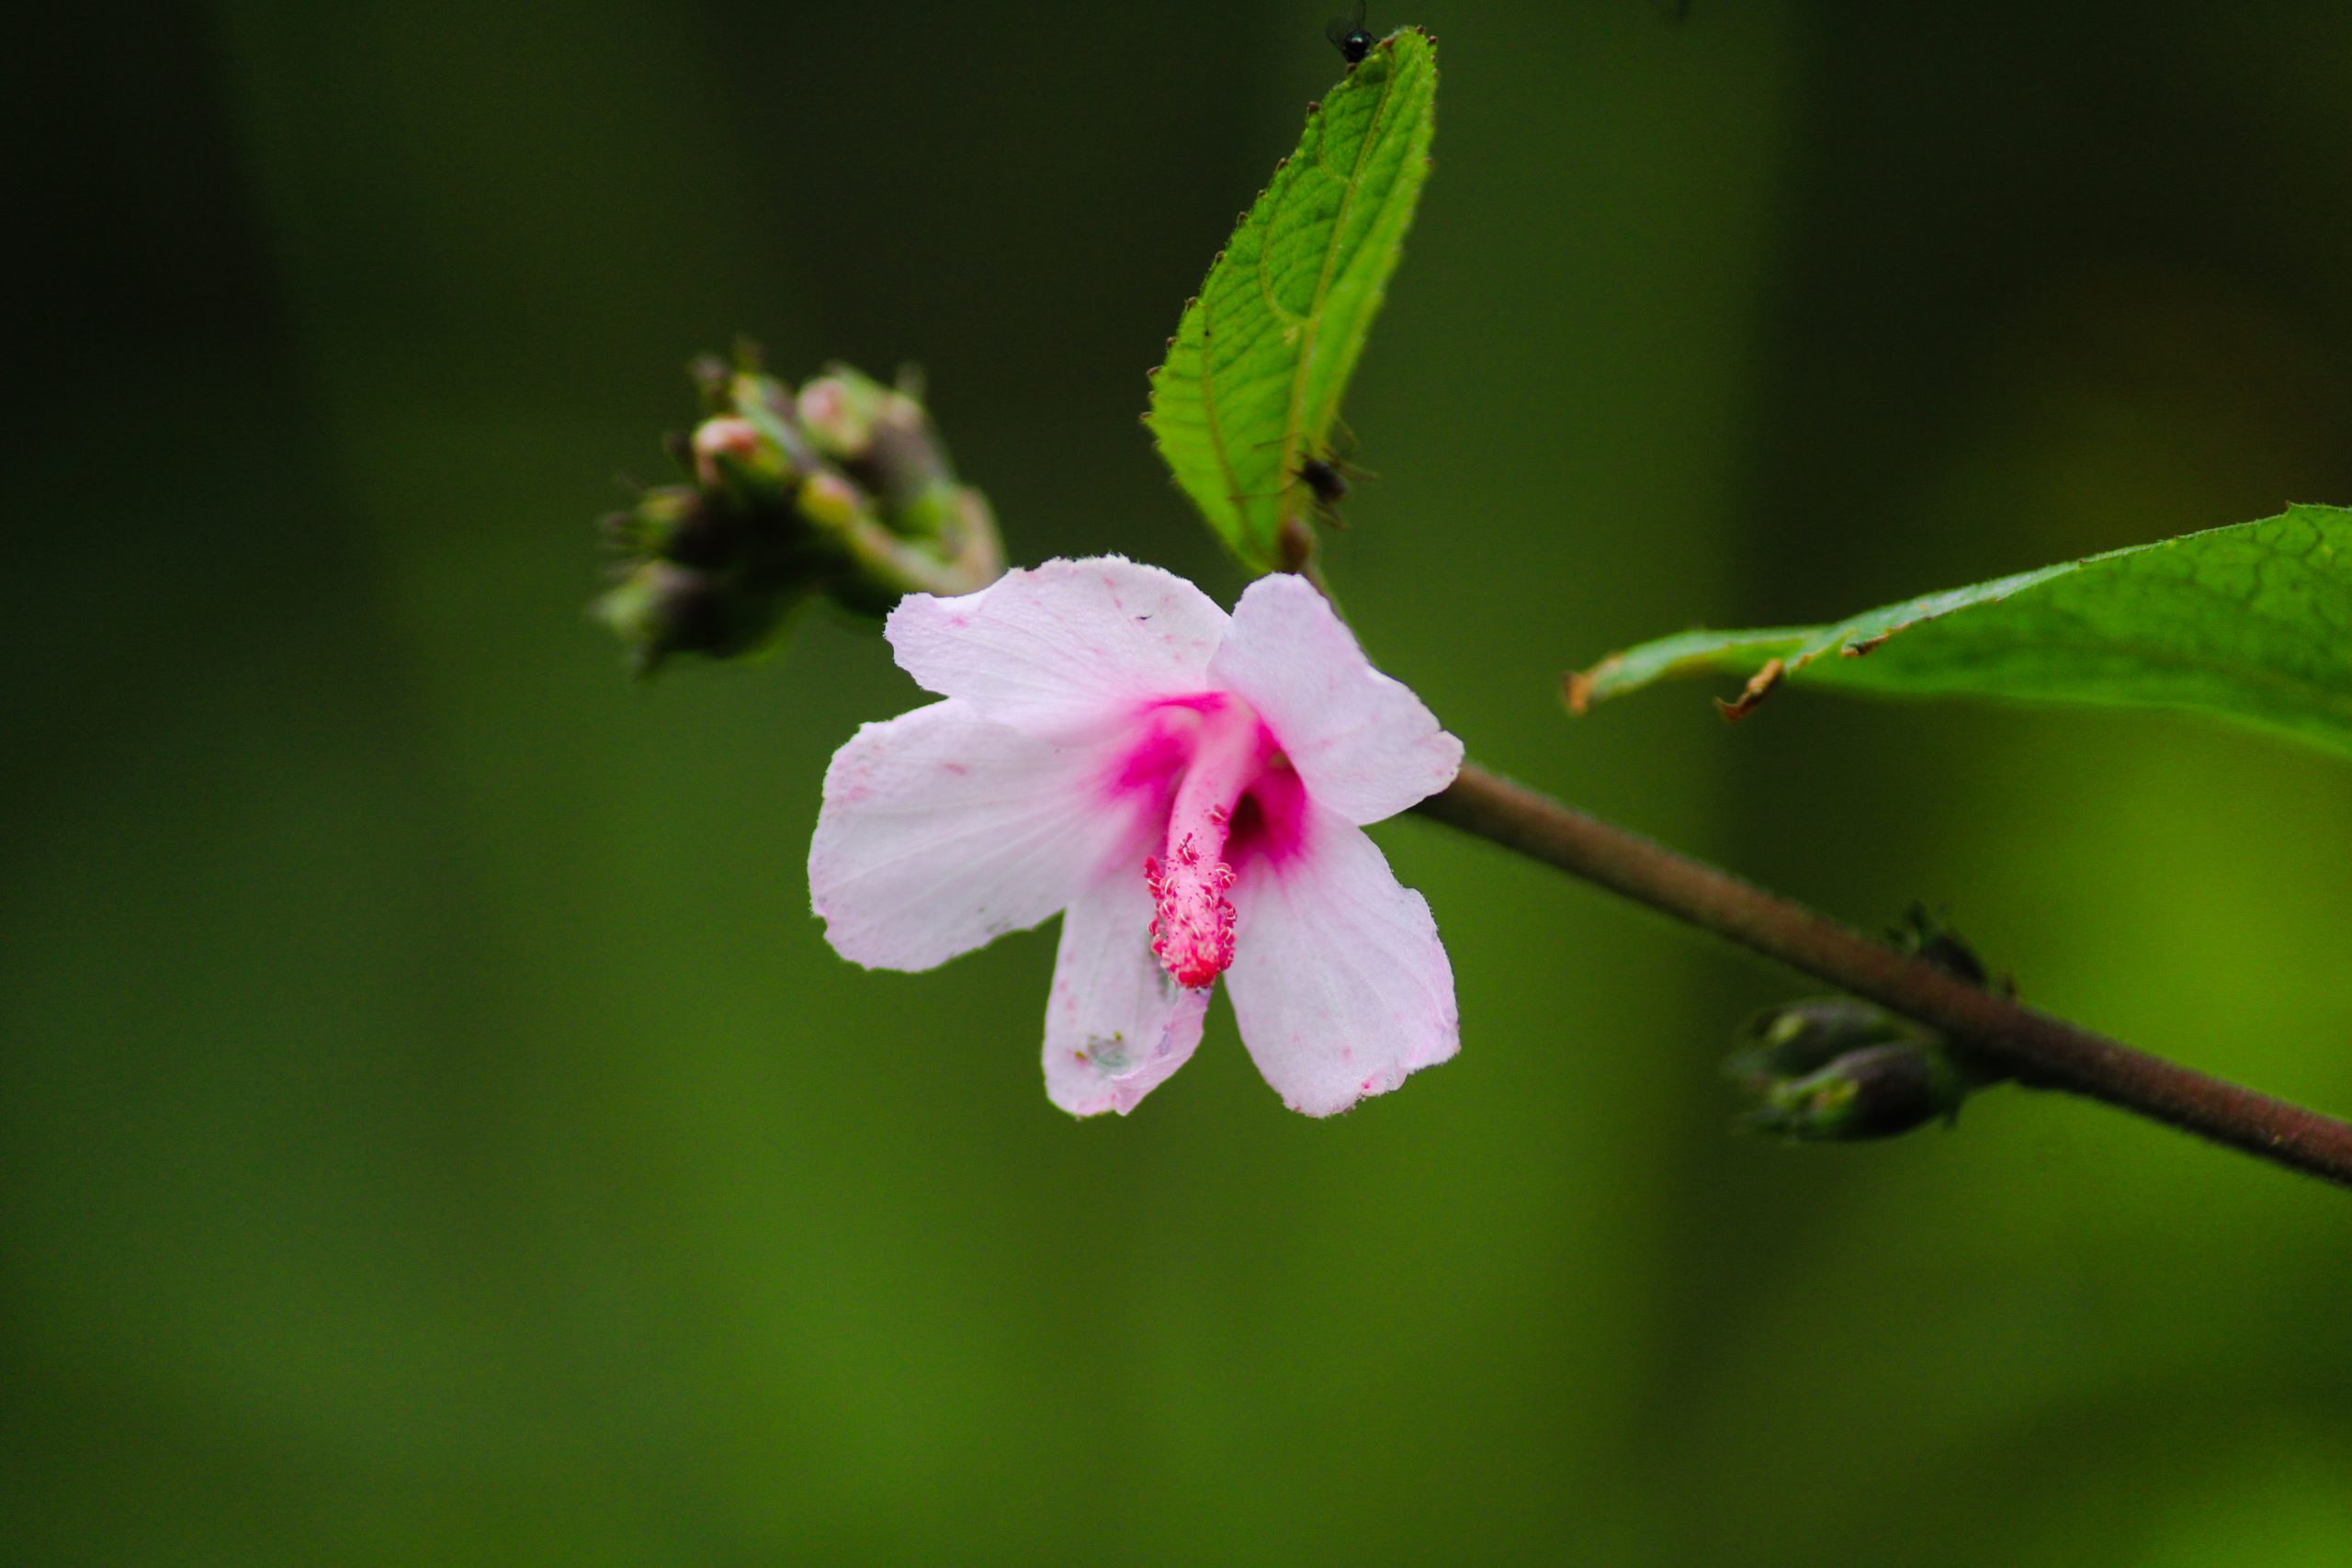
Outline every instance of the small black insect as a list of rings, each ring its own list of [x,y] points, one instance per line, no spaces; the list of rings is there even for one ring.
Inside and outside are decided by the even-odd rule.
[[[1309,457],[1301,460],[1296,476],[1308,489],[1319,508],[1332,510],[1345,500],[1351,490],[1350,479],[1338,463],[1320,457]]]
[[[1345,523],[1339,507],[1350,495],[1358,481],[1375,477],[1350,461],[1344,450],[1337,453],[1328,448],[1319,453],[1302,456],[1293,472],[1294,480],[1308,491],[1316,519],[1333,528],[1344,528]],[[1348,437],[1346,448],[1352,449],[1352,437]]]
[[[1332,18],[1327,25],[1326,36],[1351,67],[1359,63],[1367,56],[1375,40],[1365,28],[1365,0],[1357,0],[1351,16]]]

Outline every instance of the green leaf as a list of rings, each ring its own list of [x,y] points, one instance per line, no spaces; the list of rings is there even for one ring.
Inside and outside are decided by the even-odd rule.
[[[1148,423],[1174,477],[1243,563],[1259,572],[1298,562],[1283,543],[1287,520],[1295,536],[1313,500],[1298,475],[1302,459],[1329,456],[1329,436],[1426,179],[1437,77],[1433,41],[1420,29],[1404,29],[1381,41],[1310,114],[1296,152],[1283,162],[1212,266],[1199,296],[1187,304],[1164,364],[1155,371]]]
[[[2352,752],[2352,510],[2301,504],[2278,517],[2119,550],[1874,610],[1833,625],[1733,632],[1693,631],[1643,644],[1568,678],[1569,703],[1576,711],[1667,677],[1714,672],[1750,674],[1747,692],[1724,708],[1736,717],[1785,679],[1876,693],[2149,705],[2199,711]]]

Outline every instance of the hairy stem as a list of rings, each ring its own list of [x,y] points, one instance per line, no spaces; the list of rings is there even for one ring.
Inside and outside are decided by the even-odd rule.
[[[1973,985],[1749,883],[1470,764],[1449,788],[1416,807],[1422,814],[1540,861],[1751,950],[1938,1031],[2030,1086],[2068,1090],[2342,1186],[2352,1187],[2352,1125],[2158,1058]]]

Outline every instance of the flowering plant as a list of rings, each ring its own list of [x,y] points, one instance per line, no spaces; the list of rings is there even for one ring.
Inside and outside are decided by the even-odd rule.
[[[1351,491],[1338,412],[1427,179],[1437,79],[1434,40],[1410,28],[1376,41],[1348,33],[1349,75],[1323,100],[1185,309],[1153,382],[1148,423],[1172,477],[1252,581],[1230,616],[1182,579],[1107,555],[1007,573],[991,509],[954,470],[918,394],[836,367],[794,392],[745,354],[699,369],[708,417],[678,448],[693,482],[647,491],[607,529],[625,559],[600,609],[645,674],[677,654],[729,658],[774,647],[797,605],[819,594],[884,621],[898,662],[941,701],[862,729],[833,758],[808,863],[812,904],[840,953],[867,966],[920,970],[1062,913],[1044,1036],[1047,1094],[1072,1113],[1127,1112],[1191,1055],[1221,976],[1252,1059],[1289,1106],[1328,1116],[1459,1049],[1453,970],[1426,902],[1397,884],[1363,826],[1414,809],[1681,919],[1838,987],[1758,1019],[1732,1071],[1756,1100],[1750,1124],[1804,1139],[1883,1137],[1952,1116],[1964,1098],[2001,1081],[2068,1089],[2352,1186],[2352,1126],[2251,1092],[2023,1008],[1958,938],[1920,919],[1894,944],[1867,938],[1730,875],[1478,770],[1409,690],[1373,668],[1323,592],[1318,535]],[[1784,684],[2187,708],[2343,752],[2352,747],[2352,511],[2300,505],[2277,517],[2060,563],[1809,626],[1677,633],[1604,659],[1566,679],[1572,713],[1673,675],[1728,671],[1747,678],[1724,715],[1742,719]]]

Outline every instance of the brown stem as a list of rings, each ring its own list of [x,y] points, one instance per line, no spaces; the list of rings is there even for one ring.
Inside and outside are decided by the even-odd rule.
[[[2163,1060],[1959,979],[1712,865],[1692,859],[1470,764],[1448,789],[1419,805],[1419,812],[1616,892],[1941,1032],[2026,1083],[2072,1091],[2345,1187],[2352,1187],[2352,1125]]]

